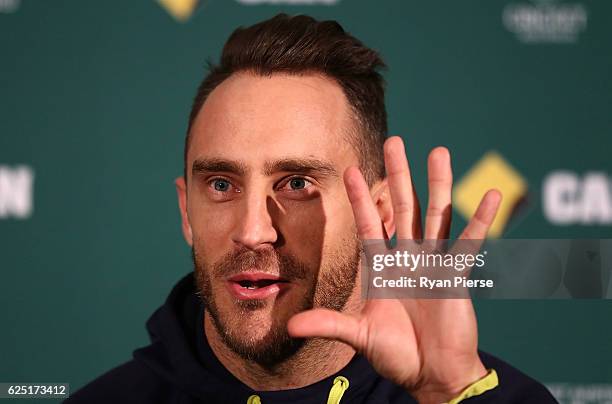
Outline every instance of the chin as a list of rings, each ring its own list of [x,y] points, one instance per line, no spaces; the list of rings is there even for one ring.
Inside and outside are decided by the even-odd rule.
[[[252,340],[257,340],[262,339],[272,331],[275,325],[278,327],[279,318],[273,315],[270,309],[266,307],[261,309],[244,311],[239,309],[235,311],[227,316],[226,329],[237,337],[244,336],[245,339]]]
[[[244,312],[237,310],[223,316],[221,327],[223,331],[221,335],[226,345],[233,351],[243,358],[256,362],[265,367],[273,367],[290,357],[302,346],[302,342],[291,338],[288,334],[286,325],[288,320],[286,316],[280,317],[271,313],[268,308]]]

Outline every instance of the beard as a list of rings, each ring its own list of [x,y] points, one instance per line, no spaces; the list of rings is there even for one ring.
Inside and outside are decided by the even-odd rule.
[[[358,239],[354,237],[340,249],[327,258],[328,265],[308,265],[293,255],[282,253],[273,248],[258,250],[243,249],[229,252],[215,263],[210,264],[192,247],[192,254],[195,276],[198,288],[198,293],[212,319],[212,323],[226,346],[242,358],[257,363],[264,368],[272,368],[296,354],[306,343],[305,339],[293,338],[287,332],[287,322],[295,314],[313,308],[324,308],[340,311],[344,308],[354,289],[359,268],[359,260],[361,249]],[[232,299],[230,306],[219,304],[218,297],[219,287],[223,288],[223,280],[252,268],[273,273],[277,271],[280,277],[292,283],[306,285],[305,292],[289,303],[277,304],[264,299],[260,300],[244,300]],[[243,324],[243,320],[261,313],[265,313],[266,309],[270,311],[268,331],[256,330],[258,322],[251,326]]]

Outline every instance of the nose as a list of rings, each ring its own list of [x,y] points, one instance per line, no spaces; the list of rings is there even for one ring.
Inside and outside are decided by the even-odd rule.
[[[232,236],[232,241],[242,247],[254,250],[276,243],[278,236],[277,230],[274,225],[272,214],[269,209],[269,202],[270,197],[264,192],[247,191],[246,198],[243,199],[243,208],[240,213]]]

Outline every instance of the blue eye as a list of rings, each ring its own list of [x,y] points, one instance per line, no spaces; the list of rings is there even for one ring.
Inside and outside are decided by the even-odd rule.
[[[224,192],[228,191],[230,187],[230,183],[226,180],[222,179],[215,179],[213,182],[213,186],[215,190],[220,192]]]
[[[289,181],[289,184],[292,190],[298,190],[306,188],[307,184],[306,180],[302,178],[294,178]]]

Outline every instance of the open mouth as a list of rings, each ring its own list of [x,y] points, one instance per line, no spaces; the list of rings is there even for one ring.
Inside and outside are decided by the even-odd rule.
[[[281,278],[279,276],[265,273],[258,273],[244,272],[228,279],[228,284],[230,292],[237,298],[242,300],[251,299],[264,299],[274,295],[290,285],[289,281]]]
[[[259,280],[255,281],[245,280],[238,281],[237,283],[244,288],[250,289],[253,290],[265,287],[272,285],[276,283],[284,282],[286,281],[281,281],[269,279],[265,279],[263,280]]]

